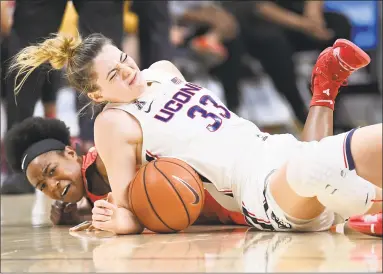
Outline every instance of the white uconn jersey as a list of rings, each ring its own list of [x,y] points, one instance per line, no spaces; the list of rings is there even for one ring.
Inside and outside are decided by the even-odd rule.
[[[172,75],[163,74],[161,78],[161,84],[153,84],[153,87],[148,88],[138,100],[130,104],[109,104],[106,108],[117,108],[132,114],[139,122],[143,132],[142,156],[143,164],[157,157],[173,157],[184,161],[194,168],[197,172],[211,182],[203,184],[211,195],[223,206],[229,210],[236,211],[241,211],[240,188],[240,181],[244,179],[242,155],[249,153],[248,143],[252,146],[257,141],[255,137],[260,131],[254,124],[229,111],[223,103],[210,91],[195,84],[186,82]],[[142,72],[145,79],[148,79],[149,69]]]

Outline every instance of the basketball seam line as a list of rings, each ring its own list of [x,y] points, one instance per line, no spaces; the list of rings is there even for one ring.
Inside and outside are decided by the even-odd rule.
[[[167,161],[162,158],[161,160],[160,158],[161,161],[174,164],[182,168],[188,172],[196,181],[201,180],[198,175],[197,178],[187,169],[181,165],[180,164],[169,161]],[[201,192],[203,197],[201,197],[202,203],[202,207],[203,209],[204,201],[204,191],[206,190],[202,189],[201,191],[201,188],[199,184],[198,183],[198,187],[200,191]]]
[[[146,164],[143,174],[143,179],[144,187],[146,195],[146,196],[151,207],[153,211],[157,217],[163,224],[164,225],[168,228],[174,231],[178,231],[170,227],[163,221],[154,208],[153,204],[152,204],[149,196],[147,191],[146,184],[145,176],[146,172],[147,165]],[[155,165],[154,166],[155,168]]]
[[[157,169],[156,162],[155,160],[153,164],[154,166],[166,179],[176,193],[184,207],[186,213],[188,218],[188,226],[190,226],[190,216],[187,208],[181,196],[178,191],[175,187],[171,182],[167,176],[158,168]]]
[[[129,204],[131,208],[130,209],[132,212],[137,218],[138,220],[138,217],[134,210],[133,201],[132,196],[133,198],[132,192],[133,184],[135,181],[139,173],[139,171],[137,171],[133,179],[129,184],[131,184],[128,187],[128,200],[129,198],[128,204]]]

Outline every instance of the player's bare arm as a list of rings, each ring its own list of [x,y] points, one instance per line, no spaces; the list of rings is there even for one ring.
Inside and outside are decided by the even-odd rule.
[[[136,172],[136,155],[137,147],[140,143],[142,139],[142,133],[137,121],[129,115],[119,110],[112,109],[101,113],[97,118],[95,124],[95,142],[99,153],[105,165],[112,190],[113,200],[115,206],[110,206],[110,203],[100,200],[101,205],[95,204],[95,207],[103,207],[114,212],[109,220],[93,220],[93,226],[100,229],[107,230],[120,234],[130,234],[142,232],[143,228],[136,218],[129,209],[128,199],[127,201],[129,183],[133,178]],[[111,142],[111,137],[112,135],[113,141]]]

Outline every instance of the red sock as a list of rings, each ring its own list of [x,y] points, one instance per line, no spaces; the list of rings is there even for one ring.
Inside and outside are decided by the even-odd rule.
[[[314,85],[313,90],[313,95],[310,103],[310,107],[313,106],[322,106],[327,107],[333,110],[334,110],[335,100],[336,97],[338,93],[338,88],[331,88],[323,89],[318,86],[316,88]]]

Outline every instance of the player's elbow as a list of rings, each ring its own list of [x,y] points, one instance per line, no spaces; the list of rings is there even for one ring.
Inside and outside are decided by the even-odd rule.
[[[113,231],[118,235],[134,235],[141,234],[143,232],[144,228],[139,222],[135,222],[127,229],[116,229],[116,231]]]
[[[138,223],[134,229],[132,234],[141,234],[144,230],[145,229],[144,226]]]

